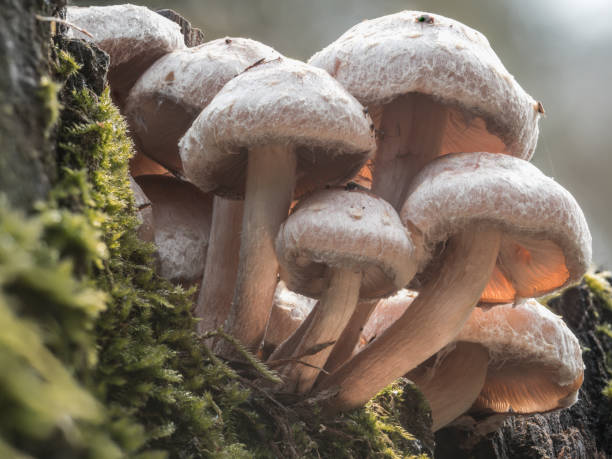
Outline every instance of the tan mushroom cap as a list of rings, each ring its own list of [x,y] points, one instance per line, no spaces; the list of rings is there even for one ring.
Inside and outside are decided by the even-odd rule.
[[[198,117],[180,142],[180,152],[186,176],[201,189],[230,197],[242,197],[244,193],[248,149],[271,145],[291,146],[297,155],[296,193],[300,194],[327,184],[339,183],[355,174],[375,147],[371,120],[357,100],[324,71],[292,59],[279,58],[252,67],[227,83]]]
[[[177,49],[185,48],[184,39],[178,24],[145,7],[128,4],[97,7],[77,7],[71,6],[67,8],[67,20],[92,34],[94,43],[110,55],[109,81],[112,89],[119,97],[119,102],[123,102],[133,84],[152,63],[163,55]],[[92,38],[70,28],[69,35],[92,42]]]
[[[153,211],[154,244],[157,248],[158,268],[160,275],[174,282],[188,286],[196,284],[201,280],[204,272],[209,235],[212,217],[212,195],[205,194],[189,183],[181,181],[173,177],[156,175],[144,175],[135,179],[151,202]]]
[[[462,153],[440,157],[428,165],[417,177],[401,212],[402,221],[413,231],[419,232],[423,236],[426,246],[433,250],[437,244],[447,240],[450,236],[478,223],[500,229],[503,233],[496,268],[481,298],[485,302],[511,302],[517,299],[541,296],[578,280],[587,269],[591,259],[591,236],[582,211],[570,193],[530,163],[510,156],[487,153]]]
[[[182,167],[178,151],[178,142],[201,111],[228,81],[261,59],[272,59],[279,57],[279,53],[267,46],[251,39],[226,37],[208,42],[197,47],[176,50],[160,58],[144,73],[131,90],[126,104],[126,114],[134,135],[136,144],[140,150],[175,171],[182,172]]]
[[[538,120],[542,110],[541,105],[525,92],[505,68],[482,34],[454,20],[438,15],[414,11],[404,11],[399,13],[361,22],[350,29],[333,43],[310,58],[309,63],[326,70],[363,104],[370,107],[379,106],[407,93],[420,93],[452,108],[442,144],[441,154],[468,151],[482,151],[501,152],[529,159],[534,152],[538,136]]]
[[[316,192],[301,201],[281,227],[276,240],[276,250],[279,260],[281,276],[291,290],[312,297],[319,297],[326,287],[328,266],[363,271],[360,298],[373,298],[385,296],[401,288],[409,282],[416,270],[415,250],[408,231],[403,227],[395,210],[384,200],[366,191],[356,190],[327,189]]]
[[[577,392],[582,383],[584,367],[580,345],[577,339],[560,317],[554,314],[532,298],[518,305],[508,304],[476,308],[456,340],[481,344],[488,349],[490,360],[484,387],[470,411],[531,413],[548,411],[568,407],[576,401]]]

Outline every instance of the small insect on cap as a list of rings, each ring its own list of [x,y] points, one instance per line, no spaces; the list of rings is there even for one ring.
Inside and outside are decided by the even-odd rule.
[[[434,250],[437,244],[462,231],[471,231],[471,225],[481,225],[499,229],[502,235],[497,264],[492,277],[481,297],[481,302],[511,302],[518,298],[537,297],[551,292],[578,280],[588,269],[591,258],[591,236],[584,216],[578,204],[569,192],[530,163],[514,157],[489,153],[460,153],[440,157],[425,167],[417,177],[400,214],[403,222],[411,228],[417,228],[423,236],[427,247]]]
[[[151,66],[136,83],[130,92],[127,102],[126,115],[130,124],[137,147],[146,154],[172,170],[183,172],[178,150],[178,142],[198,115],[227,82],[250,66],[262,59],[274,59],[280,56],[275,50],[254,40],[227,37],[208,42],[197,47],[176,50],[162,57]]]
[[[153,214],[154,243],[157,248],[156,254],[158,263],[158,270],[161,276],[174,282],[189,286],[199,283],[202,278],[205,266],[212,216],[212,195],[203,193],[194,186],[173,177],[156,175],[136,177],[137,182],[151,202]]]
[[[358,190],[327,189],[316,192],[301,201],[281,227],[276,240],[276,250],[280,266],[281,277],[290,289],[308,296],[317,297],[323,292],[328,282],[328,267],[344,268],[363,272],[360,298],[378,298],[389,294],[405,286],[416,271],[415,249],[408,231],[403,227],[395,210],[384,200],[366,191]]]
[[[324,71],[287,57],[256,64],[228,82],[196,119],[180,142],[180,152],[186,175],[203,190],[210,190],[225,196],[241,198],[244,194],[248,150],[256,147],[283,146],[297,155],[296,194],[300,195],[307,191],[350,179],[367,159],[375,147],[371,120],[357,100]]]
[[[371,109],[373,119],[378,108],[406,94],[421,94],[449,107],[450,113],[441,148],[441,154],[468,151],[481,151],[500,152],[528,159],[533,155],[537,141],[539,112],[537,102],[525,92],[503,65],[482,34],[457,21],[438,15],[416,11],[404,11],[399,13],[361,22],[350,29],[334,42],[311,57],[309,63],[326,70],[363,104]]]
[[[68,31],[69,36],[93,42],[110,55],[110,65],[108,77],[115,101],[122,107],[130,89],[136,81],[152,63],[165,54],[177,49],[185,48],[184,38],[179,25],[145,7],[128,4],[97,7],[80,7],[68,6],[67,11],[67,20],[90,33],[93,39],[82,33],[72,29]]]

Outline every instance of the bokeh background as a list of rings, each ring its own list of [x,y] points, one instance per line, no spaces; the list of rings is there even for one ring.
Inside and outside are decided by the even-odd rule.
[[[209,40],[226,36],[243,36],[262,41],[288,56],[304,60],[340,36],[344,31],[362,20],[409,9],[438,13],[458,20],[482,32],[507,68],[528,93],[545,104],[546,116],[540,122],[541,135],[533,162],[573,193],[587,216],[594,238],[594,263],[612,268],[612,132],[612,0],[421,0],[417,1],[379,0],[132,0],[131,3],[148,6],[154,9],[171,8],[185,16],[193,25],[202,29]],[[81,6],[111,4],[121,1],[72,0],[70,4]]]

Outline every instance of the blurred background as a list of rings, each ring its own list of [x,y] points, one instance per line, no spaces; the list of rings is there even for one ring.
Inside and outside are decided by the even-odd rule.
[[[553,177],[575,196],[585,213],[593,235],[594,263],[612,268],[612,158],[610,153],[612,138],[612,0],[463,0],[459,2],[455,0],[218,0],[131,0],[130,3],[148,6],[154,9],[171,8],[185,16],[194,26],[203,29],[208,40],[226,36],[239,36],[253,38],[271,46],[287,56],[305,60],[338,37],[357,22],[407,9],[436,13],[453,18],[483,33],[506,67],[529,94],[543,102],[547,114],[540,122],[540,138],[533,162],[548,175]],[[70,4],[81,6],[112,4],[121,1],[72,0]]]

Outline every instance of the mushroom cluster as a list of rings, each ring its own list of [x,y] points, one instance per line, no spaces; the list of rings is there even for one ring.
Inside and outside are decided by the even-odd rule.
[[[112,59],[109,77],[116,101],[130,123],[138,154],[131,167],[143,223],[139,234],[157,245],[161,275],[183,284],[200,286],[195,309],[200,334],[220,327],[277,369],[283,378],[281,390],[304,395],[328,390],[323,409],[331,413],[360,406],[397,377],[406,375],[420,385],[432,404],[436,429],[467,412],[541,412],[571,405],[582,382],[582,361],[576,339],[560,320],[530,298],[550,293],[580,279],[591,261],[591,238],[584,216],[571,194],[528,162],[536,147],[542,105],[527,94],[504,67],[482,34],[456,21],[428,13],[407,11],[359,23],[305,63],[289,58],[254,40],[229,37],[186,48],[178,25],[143,7],[125,6],[68,8],[68,20],[87,30]],[[447,378],[460,382],[468,362],[472,379],[463,386],[461,401],[448,392]],[[223,339],[210,343],[225,359],[238,359],[235,347]]]

